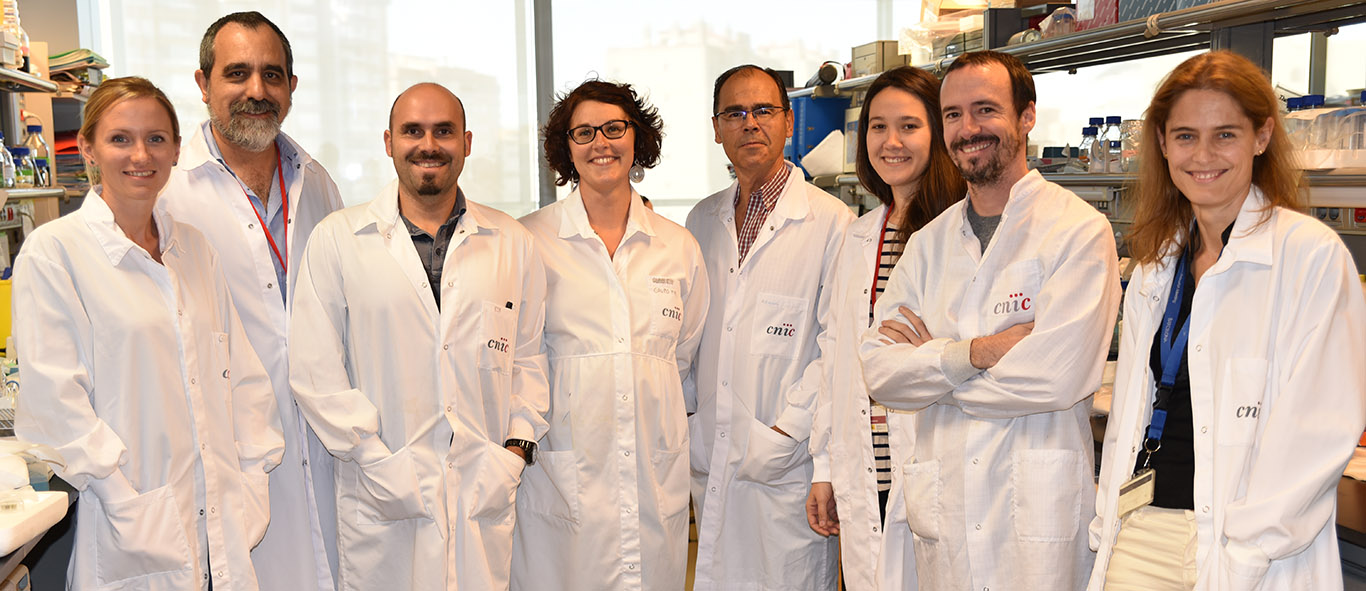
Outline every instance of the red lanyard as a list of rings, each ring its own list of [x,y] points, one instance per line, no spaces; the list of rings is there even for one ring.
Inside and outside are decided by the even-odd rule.
[[[889,206],[881,226],[881,230],[879,234],[878,246],[875,255],[875,261],[872,285],[870,290],[871,296],[870,306],[875,308],[877,296],[877,284],[879,277],[882,259],[884,242],[887,228],[893,208]]]
[[[277,149],[277,170],[282,201],[281,205],[283,214],[285,218],[284,229],[285,255],[281,256],[281,251],[277,246],[266,223],[259,212],[250,201],[250,197],[244,187],[243,191],[248,200],[250,208],[256,215],[266,239],[272,250],[274,255],[281,265],[282,270],[287,271],[288,237],[288,223],[289,209],[287,192],[283,178],[283,169],[281,157]]]

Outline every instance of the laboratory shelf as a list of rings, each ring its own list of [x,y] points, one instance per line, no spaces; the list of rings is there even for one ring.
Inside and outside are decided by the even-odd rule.
[[[1079,68],[1183,52],[1230,47],[1260,40],[1269,46],[1270,39],[1259,39],[1265,35],[1280,36],[1312,32],[1334,32],[1340,27],[1366,21],[1366,0],[1223,0],[1216,2],[1053,38],[993,49],[1018,56],[1033,73],[1073,71]],[[791,97],[810,96],[823,97],[846,96],[871,84],[877,74],[837,81],[831,85],[799,89],[788,92]],[[955,57],[947,57],[918,67],[940,75],[951,65]],[[995,20],[988,10],[988,26],[995,22],[1012,29],[1004,22],[1010,19]],[[1006,30],[1005,37],[1019,31]],[[1007,12],[1014,9],[993,9]]]
[[[39,78],[27,73],[6,68],[0,68],[0,89],[16,92],[31,92],[54,93],[58,91],[58,86],[53,82]]]
[[[52,187],[50,188],[22,188],[0,189],[0,194],[5,195],[7,199],[0,199],[0,202],[11,200],[41,198],[66,197],[66,190],[62,187]]]

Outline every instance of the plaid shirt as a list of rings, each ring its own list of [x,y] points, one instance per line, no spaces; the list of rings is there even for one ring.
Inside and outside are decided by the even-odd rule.
[[[744,261],[750,249],[767,217],[776,206],[785,188],[793,167],[791,163],[784,162],[785,166],[756,190],[750,193],[743,225],[737,229],[740,262]],[[734,207],[738,212],[741,202],[741,190],[737,183]]]

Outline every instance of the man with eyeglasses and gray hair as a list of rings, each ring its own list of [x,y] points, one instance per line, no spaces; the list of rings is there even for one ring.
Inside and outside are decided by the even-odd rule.
[[[233,299],[250,343],[269,373],[287,446],[281,465],[269,474],[269,525],[251,554],[262,591],[332,590],[336,561],[332,459],[310,431],[295,407],[288,380],[287,337],[290,302],[303,249],[316,223],[343,205],[338,190],[325,169],[280,129],[297,85],[290,43],[278,27],[259,12],[237,12],[220,18],[207,29],[200,45],[200,68],[194,74],[210,116],[186,143],[160,202],[177,220],[194,225],[216,248]],[[264,496],[267,483],[246,483]]]
[[[805,506],[814,466],[807,444],[822,374],[826,330],[833,266],[844,231],[854,217],[846,205],[804,180],[803,172],[782,158],[785,140],[792,135],[794,119],[784,85],[774,70],[745,64],[726,71],[715,82],[712,127],[734,169],[737,182],[700,202],[689,214],[686,225],[701,245],[710,280],[711,302],[695,367],[698,399],[689,402],[692,490],[697,517],[698,545],[695,590],[724,589],[822,590],[835,588],[837,540],[816,535],[807,524]]]

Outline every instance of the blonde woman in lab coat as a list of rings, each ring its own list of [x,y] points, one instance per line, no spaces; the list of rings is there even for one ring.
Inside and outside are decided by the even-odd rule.
[[[279,464],[284,444],[270,381],[244,334],[215,253],[200,233],[155,207],[178,156],[180,138],[176,115],[165,95],[144,78],[105,80],[88,100],[77,142],[88,166],[99,171],[99,182],[86,196],[79,211],[39,227],[26,240],[14,273],[14,316],[24,387],[15,422],[19,438],[56,447],[66,461],[55,472],[80,491],[68,584],[70,589],[255,590],[258,584],[248,551],[262,539],[269,517],[267,472]]]
[[[1090,588],[1161,590],[1339,589],[1343,586],[1335,529],[1336,487],[1366,420],[1366,310],[1351,257],[1338,236],[1321,223],[1297,212],[1302,201],[1291,149],[1281,125],[1278,101],[1264,73],[1248,60],[1227,51],[1194,56],[1176,68],[1159,87],[1145,117],[1135,223],[1129,238],[1131,254],[1140,264],[1128,284],[1113,409],[1108,423],[1091,544],[1098,552]]]
[[[658,162],[662,135],[660,117],[629,85],[589,80],[559,99],[543,132],[545,156],[560,185],[576,183],[569,197],[522,218],[544,259],[547,273],[545,343],[550,369],[550,428],[539,444],[539,461],[527,468],[517,500],[518,527],[514,539],[512,589],[540,591],[563,589],[591,591],[683,588],[687,561],[689,473],[686,409],[695,408],[696,393],[690,375],[710,294],[699,245],[685,229],[648,209],[630,184]]]
[[[857,170],[861,183],[883,203],[854,222],[847,231],[836,267],[832,331],[834,360],[828,367],[827,387],[820,392],[810,445],[815,467],[807,508],[811,529],[823,535],[840,535],[844,586],[851,591],[883,589],[891,581],[914,590],[916,578],[913,546],[903,504],[899,500],[900,480],[890,466],[899,465],[912,450],[911,421],[870,400],[858,355],[859,340],[872,321],[872,307],[884,288],[909,236],[966,194],[966,185],[943,143],[938,79],[919,68],[903,67],[884,72],[869,87],[860,115]]]

